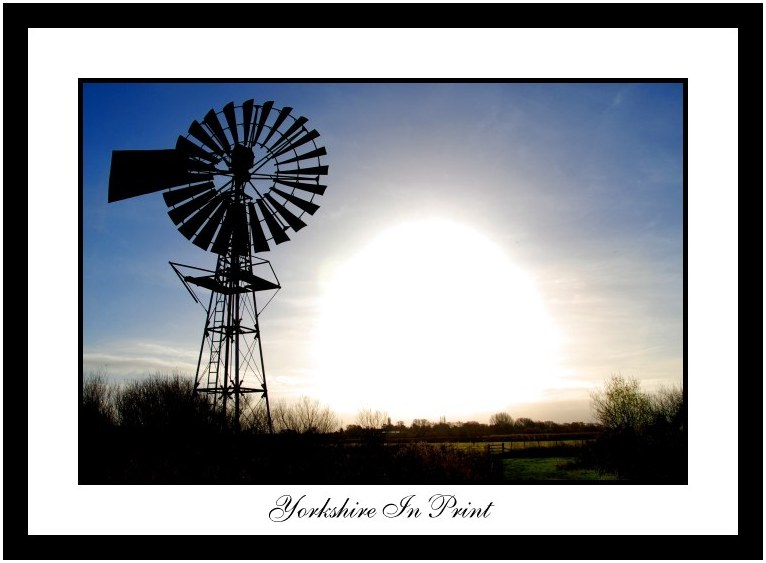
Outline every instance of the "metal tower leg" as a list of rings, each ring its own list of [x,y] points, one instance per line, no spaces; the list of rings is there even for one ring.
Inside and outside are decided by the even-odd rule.
[[[220,257],[214,275],[200,277],[188,276],[182,277],[183,281],[211,289],[211,294],[195,380],[195,393],[205,393],[210,403],[219,414],[223,423],[239,431],[243,422],[243,415],[260,417],[267,432],[273,432],[267,388],[256,291],[280,289],[278,283],[269,282],[253,274],[253,262],[248,256],[238,256],[232,261],[229,257]],[[245,400],[245,395],[256,395],[260,399],[255,405],[249,400]],[[270,265],[267,260],[259,260],[257,266]],[[256,409],[264,409],[260,416]]]

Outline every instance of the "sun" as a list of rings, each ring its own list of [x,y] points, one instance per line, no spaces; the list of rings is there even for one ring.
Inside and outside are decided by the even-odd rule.
[[[341,413],[353,413],[365,407],[387,411],[393,420],[418,418],[464,420],[505,409],[511,404],[535,400],[543,390],[552,386],[558,374],[557,359],[560,336],[529,276],[513,265],[501,248],[482,234],[466,226],[440,218],[406,223],[385,231],[334,271],[325,287],[314,344],[316,394]]]

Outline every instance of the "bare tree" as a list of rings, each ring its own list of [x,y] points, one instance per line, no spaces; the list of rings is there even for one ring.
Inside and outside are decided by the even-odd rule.
[[[116,413],[115,402],[117,395],[117,390],[116,386],[108,382],[105,373],[100,372],[90,374],[83,380],[81,410],[87,418],[88,423],[97,421],[103,424],[111,425],[116,423],[117,416]]]
[[[373,411],[369,409],[363,409],[358,412],[355,423],[364,429],[379,429],[383,427],[389,419],[386,412],[377,410]]]
[[[300,433],[328,433],[336,431],[340,425],[338,417],[328,406],[320,404],[318,400],[303,396],[294,403],[290,404],[283,402],[276,403],[272,409],[272,419],[276,431],[292,431]]]
[[[494,427],[498,430],[508,430],[512,429],[514,424],[514,420],[511,415],[505,412],[494,413],[490,418],[489,421],[490,426]]]
[[[273,426],[275,431],[278,432],[291,430],[295,431],[295,424],[293,418],[293,414],[289,404],[282,400],[280,400],[271,402],[271,414]]]
[[[662,386],[651,398],[652,411],[655,423],[661,423],[673,425],[682,426],[683,422],[682,418],[683,414],[683,393],[681,388],[677,387],[666,388]]]

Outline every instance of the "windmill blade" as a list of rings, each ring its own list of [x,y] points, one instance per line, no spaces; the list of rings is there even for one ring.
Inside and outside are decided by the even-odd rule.
[[[284,107],[280,112],[277,117],[268,134],[261,144],[265,145],[276,131],[278,131],[279,128],[290,113],[293,108],[289,107]]]
[[[280,140],[276,142],[270,147],[272,151],[277,149],[278,146],[283,142],[287,141],[290,137],[294,133],[309,120],[303,116],[299,116],[284,133],[281,133]]]
[[[279,175],[324,175],[328,174],[328,166],[326,165],[320,166],[312,167],[301,169],[283,170],[279,170]]]
[[[194,174],[199,173],[206,173],[215,174],[219,172],[213,164],[193,159],[188,159],[186,164],[188,169],[190,173]]]
[[[298,129],[308,120],[303,117],[298,117],[293,123],[285,132],[280,133],[280,138],[272,143],[271,147],[268,148],[271,155],[280,151],[291,142],[295,140],[301,133]]]
[[[260,109],[260,114],[257,127],[256,126],[251,144],[253,147],[258,141],[259,137],[273,105],[273,101],[266,101]]]
[[[296,232],[306,226],[305,222],[291,212],[284,206],[275,200],[272,195],[268,193],[264,196],[279,214],[288,224]]]
[[[218,207],[210,218],[197,235],[191,242],[204,250],[207,250],[215,233],[218,228],[229,205],[229,200],[223,200],[222,204]]]
[[[234,213],[232,213],[232,205],[228,205],[224,217],[222,225],[217,234],[211,249],[215,254],[226,254],[228,249],[230,240],[234,229]]]
[[[314,129],[299,139],[292,141],[288,145],[272,155],[273,157],[277,157],[289,151],[293,150],[298,147],[319,137],[319,133]]]
[[[327,185],[315,184],[309,184],[295,181],[287,180],[277,177],[274,182],[284,185],[297,189],[308,192],[318,195],[323,195],[326,189]]]
[[[318,205],[314,203],[300,198],[292,194],[283,191],[278,188],[272,188],[272,191],[278,194],[292,204],[304,211],[312,215],[319,209]]]
[[[243,203],[235,203],[230,208],[229,213],[233,218],[234,226],[232,240],[232,247],[235,254],[240,256],[249,254],[248,235],[248,226],[246,208]]]
[[[182,204],[168,211],[168,214],[173,222],[177,225],[193,214],[214,197],[216,193],[214,189],[209,191]]]
[[[108,202],[118,201],[174,187],[199,181],[199,177],[189,173],[187,167],[188,159],[173,148],[162,150],[123,150],[113,151],[112,155],[108,191]]]
[[[229,133],[230,133],[235,144],[239,144],[237,125],[235,111],[233,102],[230,102],[223,107],[223,111],[225,118],[227,122]]]
[[[272,211],[266,206],[262,199],[258,199],[257,202],[259,208],[270,231],[275,243],[280,244],[290,240],[283,228],[275,218]]]
[[[243,122],[243,143],[247,143],[249,138],[253,109],[254,101],[255,100],[251,99],[244,102],[242,106]]]
[[[326,150],[323,146],[314,150],[304,154],[296,156],[287,160],[281,161],[276,164],[280,165],[318,157],[323,156],[327,154]]]
[[[216,154],[221,155],[223,154],[223,150],[213,139],[197,120],[194,120],[189,127],[189,134]]]
[[[206,182],[206,183],[189,186],[184,188],[176,189],[163,193],[163,197],[168,207],[174,206],[181,202],[186,200],[214,187],[214,182]]]
[[[216,163],[221,159],[214,155],[204,149],[188,140],[187,137],[179,136],[176,145],[176,150],[183,154],[210,162],[212,164]]]
[[[265,235],[262,228],[253,203],[249,201],[248,205],[250,230],[253,246],[253,253],[269,251],[270,249]]]
[[[202,226],[205,221],[211,216],[217,207],[217,206],[221,204],[222,198],[221,194],[216,194],[213,199],[198,211],[194,216],[189,219],[182,225],[178,229],[186,238],[191,240],[192,238]]]
[[[214,178],[214,174],[209,172],[205,172],[189,171],[189,181],[186,183],[197,183],[202,182],[207,180],[211,180]]]
[[[231,153],[231,147],[214,109],[211,109],[206,115],[202,121],[210,128],[219,144],[227,153]]]
[[[213,139],[201,125],[195,119],[192,123],[189,129],[189,134],[194,137],[214,153],[219,155],[223,155],[224,151]]]

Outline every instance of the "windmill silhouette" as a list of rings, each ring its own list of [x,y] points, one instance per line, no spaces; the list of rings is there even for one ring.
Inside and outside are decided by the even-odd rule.
[[[253,394],[265,403],[266,425],[269,432],[273,431],[267,388],[259,316],[281,286],[269,261],[257,255],[289,240],[288,231],[296,232],[307,226],[302,217],[314,214],[320,207],[314,200],[325,193],[326,186],[318,182],[329,171],[321,161],[327,151],[315,143],[319,133],[306,127],[307,120],[304,116],[293,117],[291,107],[275,108],[271,100],[258,105],[251,99],[236,107],[231,101],[218,112],[211,108],[200,122],[193,121],[186,136],[178,136],[175,148],[158,150],[118,150],[112,152],[108,194],[108,201],[113,202],[163,190],[169,216],[180,232],[194,244],[217,255],[215,270],[169,262],[191,295],[207,312],[195,378],[194,393],[206,395],[211,405],[219,411],[225,424],[231,419],[235,429],[239,429],[244,395]],[[210,294],[205,307],[194,288],[209,290]],[[260,307],[257,293],[274,292]]]

